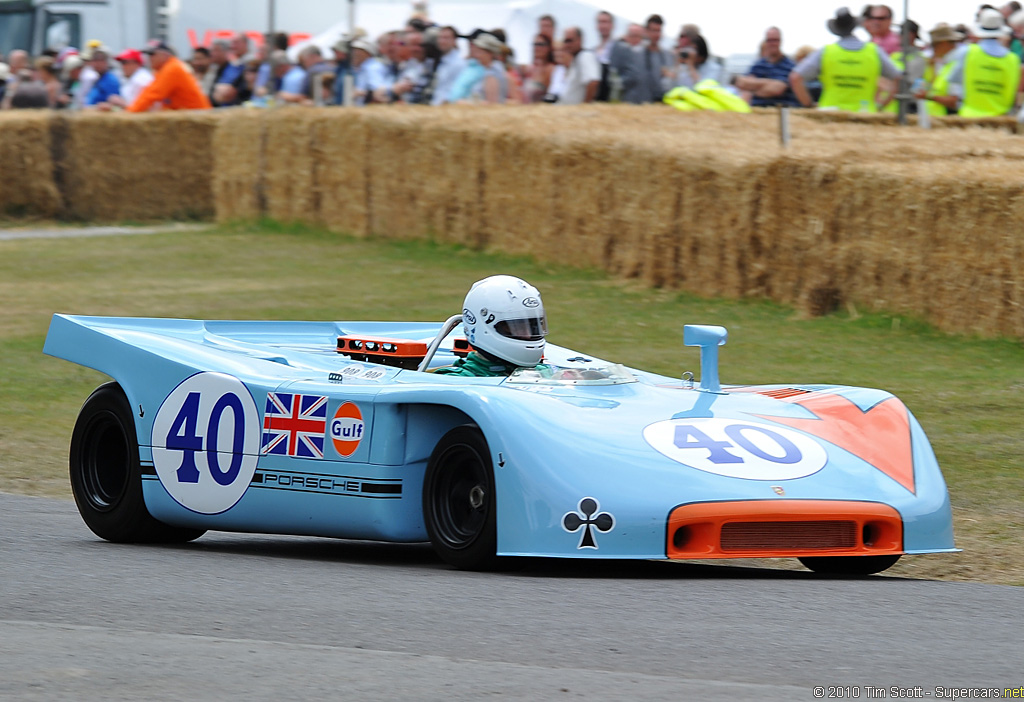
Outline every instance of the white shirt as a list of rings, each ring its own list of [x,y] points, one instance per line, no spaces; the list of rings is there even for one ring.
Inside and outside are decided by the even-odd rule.
[[[154,78],[153,74],[145,67],[140,67],[121,85],[121,95],[124,99],[127,105],[131,105],[146,86],[150,84]]]
[[[601,67],[593,51],[580,51],[575,57],[567,71],[565,87],[560,97],[558,104],[582,104],[586,96],[587,87],[590,83],[601,79]]]
[[[457,48],[454,48],[442,56],[436,70],[434,91],[431,100],[431,105],[439,105],[446,102],[452,87],[459,74],[465,66],[465,61],[459,53]]]
[[[547,94],[560,97],[564,91],[566,84],[566,66],[559,64],[553,68],[550,76]]]

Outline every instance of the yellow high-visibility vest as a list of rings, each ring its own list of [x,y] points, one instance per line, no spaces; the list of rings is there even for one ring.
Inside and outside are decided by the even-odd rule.
[[[964,94],[959,114],[965,117],[984,117],[1005,115],[1012,109],[1020,79],[1020,60],[1013,52],[998,58],[986,53],[979,45],[975,44],[969,48],[964,59],[963,83]]]
[[[830,44],[824,48],[821,60],[820,80],[822,84],[822,93],[819,103],[819,107],[834,107],[842,110],[874,112],[878,111],[875,97],[882,64],[876,45],[868,44],[858,50],[848,50],[837,44]]]

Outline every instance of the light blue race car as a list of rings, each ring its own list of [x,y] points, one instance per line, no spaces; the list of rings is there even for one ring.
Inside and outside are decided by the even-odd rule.
[[[879,573],[904,555],[955,551],[948,491],[922,427],[899,399],[881,390],[825,385],[720,386],[716,353],[727,337],[722,327],[686,326],[683,343],[701,348],[701,381],[674,379],[618,365],[548,343],[543,364],[502,377],[476,378],[431,373],[469,351],[466,341],[453,335],[459,315],[444,323],[211,321],[54,315],[43,352],[104,372],[112,378],[85,401],[71,437],[70,478],[82,519],[99,537],[118,542],[185,542],[212,530],[289,534],[399,542],[431,542],[444,561],[463,569],[497,568],[514,556],[628,559],[691,559],[795,557],[815,571],[845,574]]]

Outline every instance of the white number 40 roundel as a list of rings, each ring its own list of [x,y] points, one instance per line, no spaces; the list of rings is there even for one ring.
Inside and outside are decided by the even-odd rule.
[[[827,461],[827,453],[819,443],[810,437],[790,429],[757,422],[721,418],[668,419],[649,425],[643,430],[644,438],[654,449],[671,459],[702,471],[730,477],[755,480],[785,480],[808,476],[822,469]]]
[[[222,373],[204,372],[190,377],[177,386],[164,400],[154,420],[152,438],[154,466],[161,483],[174,499],[189,510],[205,514],[221,513],[236,504],[252,481],[258,459],[260,435],[258,409],[248,389],[236,378]]]

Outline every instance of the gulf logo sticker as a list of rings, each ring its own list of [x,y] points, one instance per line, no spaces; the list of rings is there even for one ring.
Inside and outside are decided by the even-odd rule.
[[[361,412],[358,406],[351,402],[344,402],[337,409],[330,424],[330,434],[335,450],[343,457],[349,457],[355,453],[359,446],[363,437],[365,426]]]
[[[643,433],[645,440],[656,450],[672,460],[705,472],[742,479],[779,481],[805,477],[820,471],[827,463],[827,454],[823,446],[809,436],[790,429],[758,422],[721,418],[667,419],[647,426]]]

